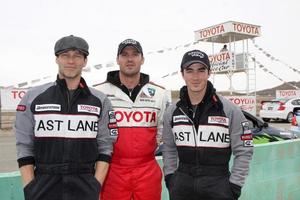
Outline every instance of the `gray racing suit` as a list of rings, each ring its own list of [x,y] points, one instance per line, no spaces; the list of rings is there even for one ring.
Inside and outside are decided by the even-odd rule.
[[[237,199],[239,196],[249,170],[249,164],[253,154],[252,135],[247,121],[239,108],[226,99],[216,94],[212,84],[208,82],[207,90],[202,102],[193,110],[187,92],[187,88],[183,87],[180,92],[180,100],[168,108],[164,116],[163,139],[163,157],[165,180],[170,193],[171,200],[194,199]],[[233,165],[230,171],[228,165],[232,153],[234,157]]]
[[[94,169],[96,161],[110,162],[113,149],[113,144],[116,139],[117,133],[115,117],[109,100],[104,94],[92,88],[88,87],[83,79],[81,79],[79,86],[74,92],[72,96],[70,96],[65,80],[57,78],[56,82],[50,83],[30,89],[21,101],[17,108],[15,127],[15,132],[19,166],[29,165],[34,165],[35,173],[35,178],[28,184],[24,188],[25,199],[35,200],[36,199],[41,200],[70,199],[75,200],[79,199],[98,200],[101,186],[94,176]]]

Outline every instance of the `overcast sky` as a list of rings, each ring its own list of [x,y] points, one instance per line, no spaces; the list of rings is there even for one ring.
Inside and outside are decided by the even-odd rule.
[[[153,0],[149,1],[135,0],[120,1],[112,0],[25,0],[0,0],[0,21],[1,27],[0,36],[0,51],[1,59],[0,86],[6,86],[34,80],[49,76],[54,76],[57,72],[53,50],[54,44],[59,38],[71,34],[85,38],[90,46],[89,67],[98,64],[106,64],[115,61],[118,43],[127,38],[132,38],[141,42],[145,53],[146,61],[142,68],[143,72],[149,73],[153,80],[162,84],[171,89],[178,89],[183,83],[180,75],[171,76],[164,78],[160,77],[178,70],[183,53],[191,49],[200,49],[210,54],[212,44],[202,43],[185,48],[173,49],[179,45],[183,45],[194,41],[194,31],[228,21],[235,21],[253,24],[261,26],[261,37],[255,39],[255,43],[274,57],[286,63],[296,69],[300,71],[299,60],[300,32],[299,20],[300,16],[300,0],[288,0],[284,1],[278,0],[267,1],[259,0],[244,1],[238,0],[212,0],[208,1],[190,0]],[[249,50],[256,55],[257,60],[279,77],[286,81],[299,81],[300,74],[294,72],[284,64],[269,59],[249,41]],[[258,68],[256,86],[258,90],[278,85],[283,83],[269,74]],[[104,81],[106,72],[117,67],[104,68],[83,73],[87,80],[91,84]],[[215,77],[215,83],[217,90],[226,90],[229,86],[229,79],[222,77]],[[173,50],[162,53],[147,54],[147,52],[155,51],[172,47]],[[243,75],[236,75],[234,85],[237,90],[240,86],[239,80]]]

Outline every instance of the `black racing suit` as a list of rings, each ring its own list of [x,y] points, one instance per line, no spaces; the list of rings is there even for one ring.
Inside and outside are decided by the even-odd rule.
[[[246,177],[248,173],[249,165],[252,155],[252,136],[247,125],[247,122],[240,109],[229,101],[216,94],[212,84],[208,81],[206,92],[203,99],[194,110],[190,102],[186,86],[181,89],[180,94],[180,100],[175,104],[170,106],[167,110],[164,117],[163,138],[164,145],[163,150],[164,173],[171,200],[191,200],[195,199],[208,200],[230,200],[238,198]],[[228,166],[232,152],[234,156],[234,163],[230,174]]]
[[[25,200],[36,200],[98,200],[101,187],[100,183],[94,178],[95,164],[98,161],[110,162],[113,148],[113,142],[115,141],[117,132],[115,124],[115,120],[110,101],[104,94],[94,89],[88,87],[82,77],[78,86],[71,98],[65,80],[57,78],[56,82],[46,84],[30,89],[21,101],[17,108],[15,127],[19,167],[30,164],[35,166],[35,178],[24,188]]]

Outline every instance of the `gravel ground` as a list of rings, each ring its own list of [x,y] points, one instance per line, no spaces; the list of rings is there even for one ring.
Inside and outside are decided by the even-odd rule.
[[[16,154],[15,139],[15,135],[14,137],[12,129],[1,129],[0,132],[0,173],[10,172],[17,171],[18,169]]]

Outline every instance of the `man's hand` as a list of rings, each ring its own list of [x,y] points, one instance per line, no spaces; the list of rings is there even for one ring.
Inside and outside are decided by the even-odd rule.
[[[34,179],[34,166],[32,165],[25,165],[21,167],[20,170],[21,175],[23,184],[23,188],[24,187]]]
[[[109,167],[109,163],[101,161],[99,161],[96,163],[95,172],[95,178],[100,182],[101,186],[102,186],[108,171]]]

